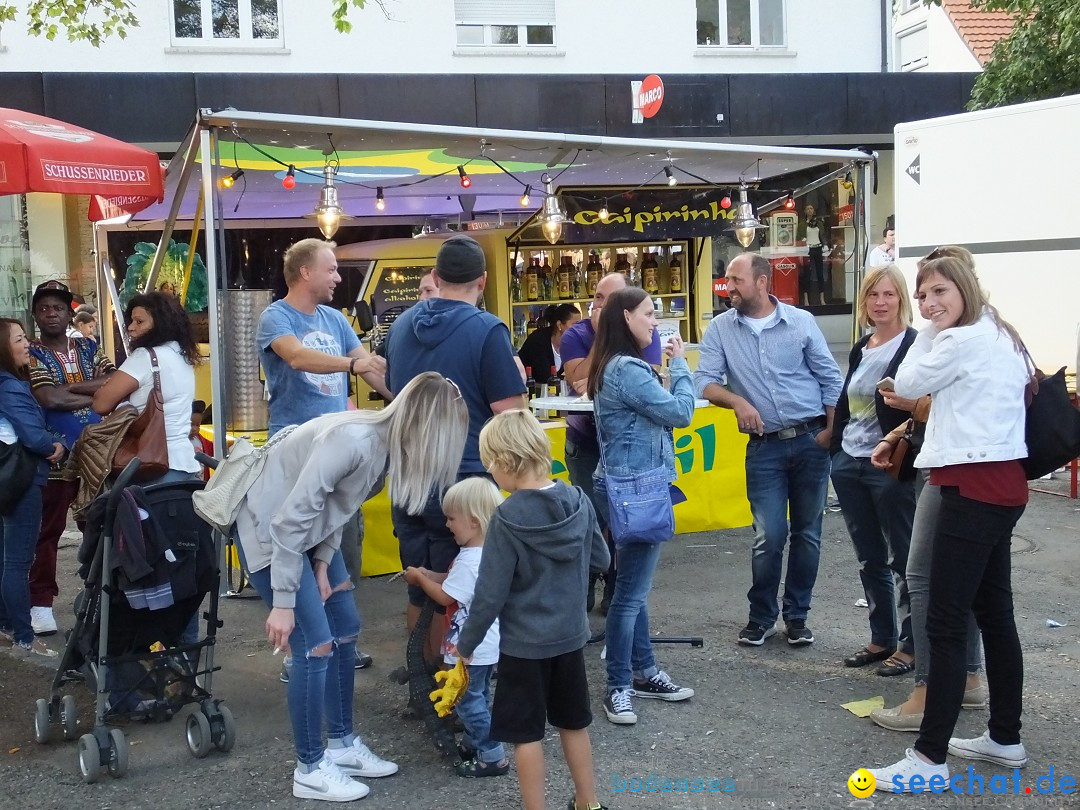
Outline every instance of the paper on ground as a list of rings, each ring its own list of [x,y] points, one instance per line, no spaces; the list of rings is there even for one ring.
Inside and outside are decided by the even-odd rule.
[[[872,711],[883,708],[884,706],[884,700],[883,696],[876,696],[871,698],[850,702],[842,705],[842,707],[858,717],[863,718],[868,717]]]

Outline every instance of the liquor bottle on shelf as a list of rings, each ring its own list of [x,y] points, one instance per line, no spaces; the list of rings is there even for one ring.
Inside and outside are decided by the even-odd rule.
[[[642,285],[646,292],[652,295],[659,293],[659,268],[653,252],[647,252],[641,263]]]
[[[512,273],[511,278],[511,298],[514,303],[522,302],[523,298],[523,293],[522,274],[519,269],[515,269]]]
[[[519,312],[515,313],[514,328],[514,344],[516,348],[520,348],[526,338],[527,332],[527,326],[525,314]]]
[[[681,293],[683,284],[682,279],[681,253],[676,253],[672,255],[669,267],[669,287],[671,293]]]
[[[587,296],[591,297],[595,294],[597,286],[603,274],[603,268],[598,254],[595,250],[590,252],[590,256],[588,264],[586,268],[586,286],[585,291]]]
[[[526,325],[526,338],[534,332],[535,332],[538,327],[538,318],[536,313],[531,313]]]
[[[578,299],[585,298],[586,276],[585,268],[579,262],[575,267],[573,278],[574,282],[573,297]]]
[[[540,291],[540,285],[539,281],[540,267],[539,258],[534,255],[530,261],[525,277],[526,285],[526,296],[528,301],[534,301],[539,299]]]
[[[561,263],[558,270],[558,299],[563,300],[572,298],[574,289],[573,284],[573,277],[575,270],[572,257],[564,254],[561,258]]]
[[[553,272],[548,262],[546,254],[545,254],[541,268],[541,290],[542,300],[547,301],[553,300],[554,286]]]

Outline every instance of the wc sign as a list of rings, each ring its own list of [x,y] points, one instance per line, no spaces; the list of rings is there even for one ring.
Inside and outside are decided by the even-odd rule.
[[[916,183],[921,185],[921,155],[917,155],[910,165],[904,170]]]
[[[664,98],[664,88],[663,83],[659,76],[653,74],[640,81],[631,81],[632,105],[632,123],[637,124],[643,123],[645,118],[651,118],[659,112]]]

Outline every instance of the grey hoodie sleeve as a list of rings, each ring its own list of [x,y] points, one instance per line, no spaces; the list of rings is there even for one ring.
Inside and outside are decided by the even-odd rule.
[[[496,510],[488,528],[474,593],[474,598],[466,621],[460,632],[457,648],[460,655],[469,659],[483,639],[490,627],[499,616],[508,597],[517,564],[517,555],[510,540],[509,531]]]

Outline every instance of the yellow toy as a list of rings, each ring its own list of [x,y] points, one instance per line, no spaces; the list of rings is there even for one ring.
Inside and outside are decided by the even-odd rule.
[[[460,700],[466,691],[469,681],[468,671],[460,658],[451,670],[442,670],[435,673],[434,677],[437,683],[444,683],[442,687],[431,692],[429,696],[439,717],[446,717]]]

